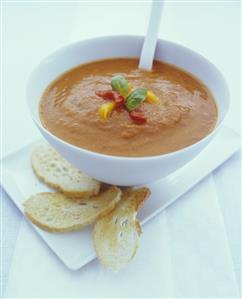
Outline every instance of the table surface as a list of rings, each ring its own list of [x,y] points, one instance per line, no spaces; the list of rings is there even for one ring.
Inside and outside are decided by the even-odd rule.
[[[72,41],[103,35],[124,34],[144,34],[146,30],[150,7],[150,1],[110,2],[88,2],[58,3],[54,2],[46,3],[40,3],[33,1],[28,3],[19,1],[13,3],[3,0],[2,9],[3,20],[2,25],[3,40],[2,45],[2,74],[3,74],[1,107],[2,135],[3,141],[1,151],[1,156],[34,139],[39,135],[30,118],[25,100],[25,87],[29,73],[40,60],[54,50]],[[228,83],[231,94],[231,106],[225,124],[240,133],[241,103],[241,92],[240,88],[241,80],[240,66],[241,62],[241,29],[240,25],[241,9],[240,3],[235,1],[207,2],[167,1],[164,11],[160,32],[160,37],[182,44],[202,54],[215,64],[223,73]],[[213,174],[221,210],[226,228],[228,241],[238,281],[240,272],[239,262],[240,252],[239,240],[240,220],[240,167],[241,153],[238,153],[222,166]],[[2,205],[2,248],[3,252],[2,273],[2,291],[6,283],[22,217],[3,191],[1,189]]]

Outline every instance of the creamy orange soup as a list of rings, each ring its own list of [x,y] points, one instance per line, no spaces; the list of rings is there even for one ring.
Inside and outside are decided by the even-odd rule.
[[[175,151],[197,142],[213,130],[217,120],[217,108],[212,94],[202,82],[190,74],[181,69],[163,62],[155,61],[152,72],[143,71],[138,69],[138,60],[122,58],[96,61],[74,68],[63,74],[48,86],[41,99],[39,109],[41,122],[45,128],[58,137],[76,146],[93,151],[109,155],[135,157],[159,155]],[[99,112],[100,106],[105,101],[96,95],[96,91],[109,90],[112,77],[120,73],[126,78],[133,88],[142,87],[152,91],[160,100],[160,105],[155,105],[145,100],[139,108],[139,113],[145,114],[146,121],[142,124],[133,122],[126,109],[114,109],[107,119],[101,118]]]

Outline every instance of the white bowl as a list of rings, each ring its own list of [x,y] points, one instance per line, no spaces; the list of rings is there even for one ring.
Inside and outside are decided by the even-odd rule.
[[[44,90],[50,82],[62,73],[80,64],[95,60],[116,57],[139,57],[144,37],[138,36],[110,36],[81,41],[65,47],[57,51],[42,61],[31,74],[27,87],[27,99],[33,120],[42,134],[53,147],[70,162],[78,168],[93,177],[101,181],[112,184],[130,186],[135,185],[146,184],[150,182],[166,176],[175,171],[193,159],[210,142],[221,126],[229,107],[229,93],[227,85],[222,75],[216,67],[203,57],[195,52],[177,44],[163,40],[158,40],[155,56],[155,58],[175,65],[188,71],[203,81],[214,95],[218,106],[218,121],[215,129],[208,135],[198,142],[185,148],[172,153],[155,156],[145,157],[122,157],[106,155],[86,150],[72,145],[56,137],[42,126],[39,117],[39,113],[38,109],[40,98]]]

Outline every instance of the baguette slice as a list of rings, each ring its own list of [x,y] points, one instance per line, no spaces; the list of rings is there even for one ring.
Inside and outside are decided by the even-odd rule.
[[[140,224],[136,218],[137,212],[141,206],[149,196],[150,192],[148,188],[142,188],[138,189],[129,189],[124,191],[121,199],[114,210],[105,216],[99,219],[95,224],[93,238],[94,236],[94,245],[96,253],[102,264],[111,269],[116,271],[128,264],[128,263],[134,256],[138,248],[140,235],[142,231]]]
[[[31,161],[32,167],[34,172],[38,178],[49,186],[69,196],[74,197],[89,196],[98,194],[100,187],[100,182],[99,182],[80,171],[68,162],[58,153],[50,146],[46,144],[42,144],[37,147],[32,153],[31,157]]]
[[[96,221],[99,217],[103,216],[113,210],[115,206],[121,198],[121,192],[119,188],[112,186],[104,192],[96,196],[88,198],[81,198],[73,200],[61,193],[41,193],[31,196],[24,204],[24,210],[25,214],[30,221],[42,229],[51,232],[66,232],[78,230]]]

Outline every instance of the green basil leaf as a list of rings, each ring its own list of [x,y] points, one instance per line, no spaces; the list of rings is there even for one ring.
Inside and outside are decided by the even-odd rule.
[[[139,107],[141,104],[145,99],[147,95],[147,89],[143,88],[138,88],[129,94],[129,95],[126,99],[126,100],[125,104],[128,110],[131,111]]]
[[[121,75],[117,75],[112,78],[111,83],[112,89],[116,91],[120,94],[125,97],[128,95],[129,91],[128,81],[126,80],[124,76]]]

